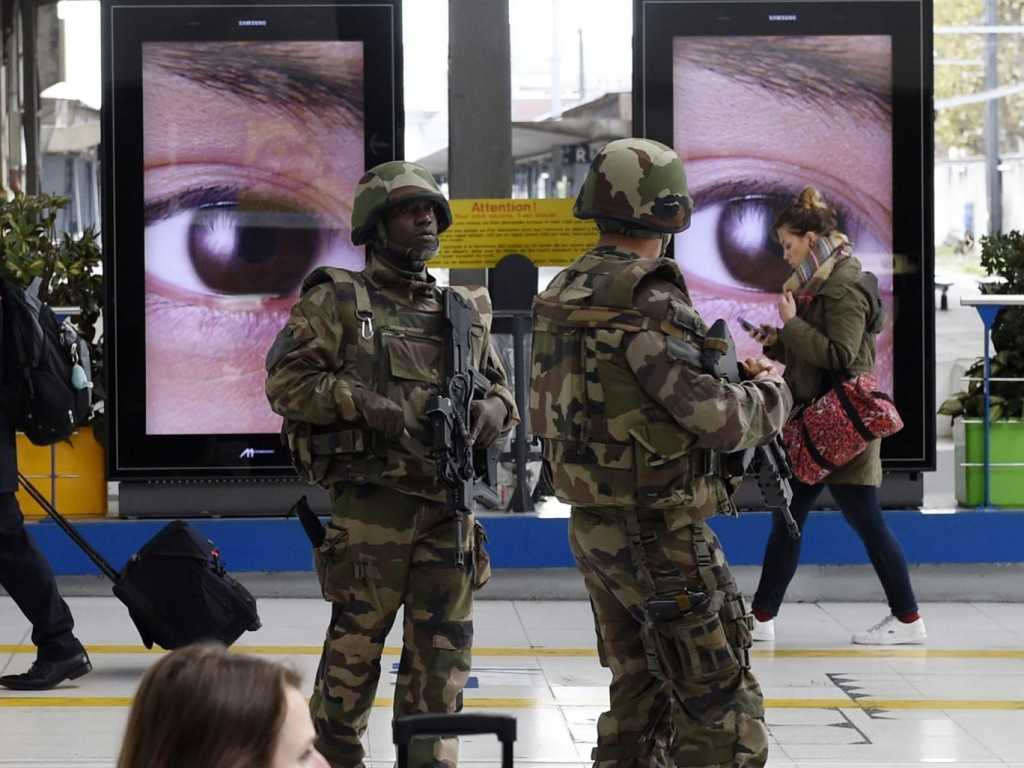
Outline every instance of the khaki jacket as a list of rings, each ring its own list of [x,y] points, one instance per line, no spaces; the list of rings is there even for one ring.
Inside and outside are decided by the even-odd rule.
[[[785,363],[784,376],[798,405],[811,402],[826,391],[830,383],[829,371],[838,372],[844,368],[854,375],[873,372],[875,361],[875,335],[866,331],[870,310],[869,301],[857,284],[863,270],[857,258],[850,257],[838,263],[830,276],[810,303],[799,307],[797,316],[783,326],[775,345],[764,349],[769,358]],[[826,485],[841,484],[878,486],[881,482],[880,440],[875,440],[853,461],[835,471],[824,481]],[[837,354],[830,359],[829,341]]]

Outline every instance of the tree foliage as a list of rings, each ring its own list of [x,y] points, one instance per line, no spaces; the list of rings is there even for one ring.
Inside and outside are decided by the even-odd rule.
[[[985,90],[985,35],[977,34],[935,35],[935,98],[940,99],[975,94]],[[975,156],[984,153],[984,102],[938,111],[935,124],[936,156],[946,158],[952,151]],[[1000,119],[1000,151],[1005,152],[1024,151],[1024,93],[999,99]],[[1000,86],[1024,83],[1024,34],[1000,34],[998,38],[998,82]],[[937,0],[934,6],[934,23],[936,27],[978,25],[984,24],[984,0]],[[1024,0],[997,0],[998,24],[1024,26]]]
[[[46,194],[26,195],[20,193],[0,204],[0,272],[14,284],[27,288],[37,276],[41,281],[39,298],[52,307],[78,307],[81,313],[73,320],[83,338],[90,343],[94,401],[101,402],[105,394],[103,363],[103,345],[97,337],[97,326],[103,307],[103,280],[101,272],[101,251],[98,234],[90,228],[77,237],[55,231],[58,212],[68,204],[68,198]],[[95,428],[103,410],[99,408],[94,411],[92,422]]]

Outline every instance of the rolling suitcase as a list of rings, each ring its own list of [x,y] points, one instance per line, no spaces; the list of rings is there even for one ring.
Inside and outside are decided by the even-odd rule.
[[[246,588],[226,573],[217,550],[211,542],[183,521],[175,520],[162,529],[131,557],[119,574],[50,503],[20,471],[17,478],[25,491],[113,583],[113,593],[128,609],[146,647],[150,648],[155,644],[169,650],[202,640],[217,640],[229,646],[246,630],[255,631],[261,626],[255,600]]]
[[[402,717],[393,719],[393,740],[397,749],[397,768],[408,768],[408,750],[411,739],[416,736],[438,736],[445,737],[494,733],[502,744],[502,768],[513,768],[513,745],[516,738],[516,721],[514,717],[506,715],[471,714],[421,714]]]

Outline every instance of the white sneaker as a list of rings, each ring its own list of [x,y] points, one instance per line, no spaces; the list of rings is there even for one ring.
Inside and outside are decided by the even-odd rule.
[[[775,638],[775,634],[774,619],[763,622],[754,617],[753,620],[753,627],[751,637],[754,642],[774,642]]]
[[[882,645],[923,644],[927,636],[924,620],[919,618],[913,622],[905,623],[898,620],[894,615],[890,614],[881,621],[865,631],[854,634],[851,641],[853,644],[868,645]]]

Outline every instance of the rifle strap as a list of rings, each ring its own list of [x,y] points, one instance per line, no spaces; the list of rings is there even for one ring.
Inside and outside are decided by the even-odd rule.
[[[708,595],[714,595],[717,590],[717,581],[713,569],[714,562],[710,546],[706,536],[706,523],[702,521],[692,523],[692,541],[695,559],[699,575],[704,582]]]
[[[657,536],[655,532],[650,530],[645,531],[640,523],[638,512],[635,508],[624,509],[623,521],[634,565],[641,580],[649,590],[649,594],[654,595],[657,591],[657,586],[649,567],[649,561],[645,549],[646,545],[657,541]]]

